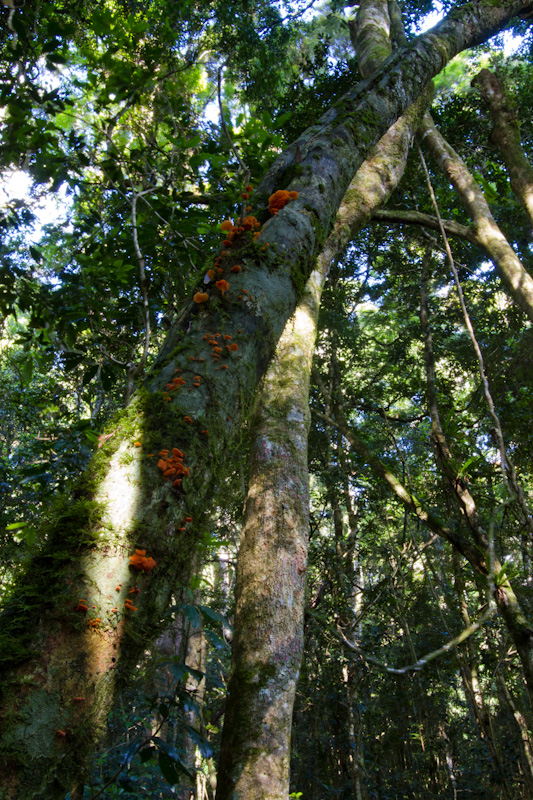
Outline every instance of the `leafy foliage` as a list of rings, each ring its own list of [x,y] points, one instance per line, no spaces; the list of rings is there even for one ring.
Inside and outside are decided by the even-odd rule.
[[[0,210],[0,309],[3,321],[0,355],[0,452],[2,595],[7,596],[29,556],[42,546],[34,523],[55,493],[70,488],[101,439],[103,425],[148,373],[171,325],[175,324],[203,279],[209,254],[219,241],[219,221],[238,214],[245,181],[259,178],[279,152],[360,78],[347,27],[354,7],[337,2],[310,4],[239,0],[114,2],[83,1],[3,7],[0,40],[1,167],[5,176],[22,169],[33,181],[26,197],[9,199]],[[295,714],[292,797],[353,797],[356,784],[366,798],[441,797],[457,787],[480,798],[527,797],[533,789],[525,745],[531,725],[521,671],[501,620],[495,616],[472,638],[420,670],[399,676],[385,669],[406,667],[449,641],[488,601],[479,575],[397,503],[362,451],[323,419],[339,409],[371,454],[455,531],[464,532],[464,515],[454,506],[433,452],[419,311],[422,264],[428,242],[433,248],[429,303],[439,409],[457,480],[469,486],[503,568],[494,576],[496,589],[511,579],[526,615],[531,616],[531,536],[523,510],[502,481],[493,425],[486,408],[476,362],[448,267],[432,230],[371,223],[332,268],[323,302],[313,384],[310,473],[313,496],[305,659]],[[231,602],[245,452],[228,455],[230,475],[205,533],[205,569],[168,612],[168,627],[181,627],[171,655],[155,652],[138,666],[109,722],[108,738],[96,759],[84,797],[169,797],[199,781],[210,798],[229,661]],[[478,181],[509,242],[530,270],[531,231],[510,186],[503,160],[490,141],[490,120],[471,84],[474,68],[497,68],[519,116],[525,153],[533,148],[530,31],[521,20],[513,28],[525,34],[520,56],[507,58],[491,44],[474,60],[460,57],[440,76],[432,112],[437,124]],[[498,275],[478,248],[457,240],[452,247],[505,439],[527,499],[531,491],[531,327],[503,292]],[[388,205],[390,210],[435,214],[414,148],[401,184]],[[429,165],[442,217],[466,225],[470,222],[446,178]],[[433,3],[404,3],[404,19],[410,36]],[[185,656],[191,637],[201,635],[208,657],[201,669]],[[62,221],[39,222],[39,202],[59,197]],[[516,706],[526,721],[519,729]]]

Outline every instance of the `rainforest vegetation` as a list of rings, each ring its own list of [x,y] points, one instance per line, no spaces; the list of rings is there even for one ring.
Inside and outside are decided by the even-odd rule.
[[[523,0],[404,0],[48,0],[2,0],[0,21],[0,800],[103,800],[153,798],[188,800],[526,800],[533,796],[533,28],[533,7]]]

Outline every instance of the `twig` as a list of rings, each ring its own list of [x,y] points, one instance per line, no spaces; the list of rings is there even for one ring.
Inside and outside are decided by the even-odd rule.
[[[222,71],[225,65],[222,65],[217,72],[217,91],[220,115],[221,125],[225,136],[229,144],[231,150],[235,156],[238,162],[243,175],[242,185],[243,189],[249,184],[251,173],[250,169],[245,164],[241,158],[230,135],[224,116],[221,87],[222,83]],[[241,211],[241,223],[243,218],[246,204],[246,200],[243,200]]]
[[[396,668],[390,667],[374,657],[369,655],[351,641],[347,639],[341,630],[337,628],[336,635],[347,647],[360,655],[367,661],[377,666],[384,671],[390,674],[401,675],[420,670],[430,662],[454,649],[466,639],[474,633],[489,619],[496,613],[497,609],[495,602],[491,601],[478,621],[467,627],[459,634],[440,648],[431,652],[424,657],[419,659],[414,663],[401,668]]]
[[[133,193],[131,203],[133,242],[139,268],[140,285],[143,305],[145,334],[143,352],[139,361],[134,367],[130,367],[128,371],[128,382],[126,399],[126,403],[133,390],[133,383],[135,379],[140,373],[148,357],[151,333],[150,323],[149,308],[145,267],[146,262],[139,245],[137,227],[137,199],[143,193],[136,193],[132,183],[132,191]]]

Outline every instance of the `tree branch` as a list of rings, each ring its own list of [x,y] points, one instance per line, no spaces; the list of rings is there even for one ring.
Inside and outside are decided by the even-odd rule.
[[[373,214],[371,222],[382,222],[390,224],[405,224],[425,227],[436,231],[440,231],[439,222],[436,217],[416,211],[406,211],[390,209],[380,209]],[[480,245],[473,229],[469,226],[465,226],[452,220],[442,220],[442,224],[448,234],[470,243]]]

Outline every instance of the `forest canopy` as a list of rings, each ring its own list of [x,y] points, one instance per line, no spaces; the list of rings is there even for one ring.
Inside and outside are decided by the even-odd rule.
[[[533,39],[529,3],[300,0],[124,0],[4,1],[0,9],[0,622],[0,800],[86,800],[147,797],[210,800],[436,799],[519,800],[533,796],[533,480],[531,408],[533,403]]]

